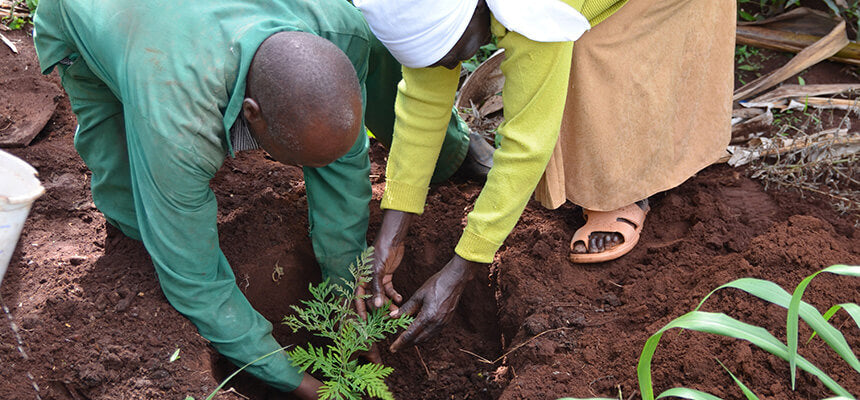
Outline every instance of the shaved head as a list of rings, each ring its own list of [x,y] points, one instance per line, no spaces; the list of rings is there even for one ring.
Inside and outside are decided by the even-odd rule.
[[[362,109],[360,88],[355,69],[345,54],[332,43],[318,36],[302,32],[279,32],[266,39],[257,50],[251,64],[247,80],[246,98],[243,104],[243,112],[250,126],[250,131],[259,144],[277,160],[284,163],[316,167],[327,165],[346,153],[355,142],[361,125]]]

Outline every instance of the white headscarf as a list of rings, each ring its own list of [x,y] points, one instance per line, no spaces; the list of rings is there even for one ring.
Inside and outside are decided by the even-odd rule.
[[[477,6],[478,0],[354,0],[354,4],[362,11],[373,33],[400,63],[411,68],[425,67],[438,61],[450,51],[465,31]],[[574,41],[590,28],[590,24],[584,16],[575,9],[559,0],[485,0],[492,14],[503,26],[532,40],[542,42]]]

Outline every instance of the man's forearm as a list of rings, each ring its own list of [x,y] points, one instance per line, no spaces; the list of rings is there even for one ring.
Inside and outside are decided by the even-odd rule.
[[[368,204],[371,198],[371,185],[368,177],[370,166],[368,155],[369,142],[367,136],[362,134],[357,139],[350,151],[345,155],[329,165],[319,168],[303,167],[307,193],[310,233],[315,255],[322,271],[323,278],[341,279],[352,282],[353,278],[347,268],[365,248],[369,214]]]

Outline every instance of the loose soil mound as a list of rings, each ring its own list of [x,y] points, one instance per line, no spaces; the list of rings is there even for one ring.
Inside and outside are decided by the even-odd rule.
[[[654,199],[641,242],[633,252],[619,260],[599,265],[574,265],[567,261],[569,239],[582,222],[580,210],[570,204],[551,212],[531,203],[486,276],[471,283],[452,322],[431,342],[394,354],[383,352],[384,361],[397,370],[388,381],[399,399],[553,399],[564,396],[637,397],[635,368],[640,349],[648,336],[673,318],[688,312],[712,289],[733,279],[750,276],[768,279],[790,289],[808,274],[835,263],[860,264],[860,233],[851,220],[836,213],[825,200],[793,193],[767,191],[740,171],[719,165],[705,170],[681,186]],[[72,147],[75,119],[65,97],[35,144],[12,152],[36,166],[48,192],[36,203],[0,292],[18,328],[27,359],[18,352],[16,337],[9,325],[0,322],[0,396],[4,399],[174,399],[202,398],[235,368],[217,355],[189,322],[171,308],[161,292],[144,246],[106,227],[103,216],[94,207],[88,189],[88,171]],[[307,283],[320,280],[306,231],[306,199],[301,170],[269,161],[262,152],[249,152],[227,161],[212,183],[221,208],[218,217],[221,246],[233,266],[239,286],[259,311],[276,323],[276,337],[284,344],[308,340],[277,323],[293,303],[307,296]],[[654,377],[659,389],[683,384],[733,399],[741,396],[715,359],[722,361],[761,396],[779,399],[828,398],[828,390],[804,373],[799,373],[799,390],[790,391],[787,364],[747,344],[696,332],[668,333],[657,352]],[[481,188],[474,183],[456,179],[431,189],[427,210],[411,231],[404,261],[394,282],[407,297],[450,258],[467,213]],[[724,312],[784,337],[784,310],[728,289],[707,302],[704,310]],[[822,275],[809,288],[808,300],[822,310],[838,302],[860,300],[858,281]],[[858,376],[817,339],[800,349],[801,353],[855,393],[860,393]],[[5,34],[21,41],[22,56],[0,55],[0,71],[36,75],[34,54],[28,38],[18,31]],[[243,375],[219,399],[267,399],[288,398]],[[384,183],[384,148],[372,148],[374,193],[369,242],[380,223],[379,201]],[[853,348],[860,349],[860,330],[841,315],[834,318]],[[168,358],[178,347],[181,358],[171,363]],[[285,269],[283,277],[272,276],[276,265]]]

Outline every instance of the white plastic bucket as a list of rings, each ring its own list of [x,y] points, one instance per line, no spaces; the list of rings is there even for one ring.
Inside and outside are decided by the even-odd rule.
[[[37,178],[37,172],[32,166],[20,159],[0,149],[0,284],[7,269],[21,232],[26,218],[33,202],[44,193],[44,189]]]

